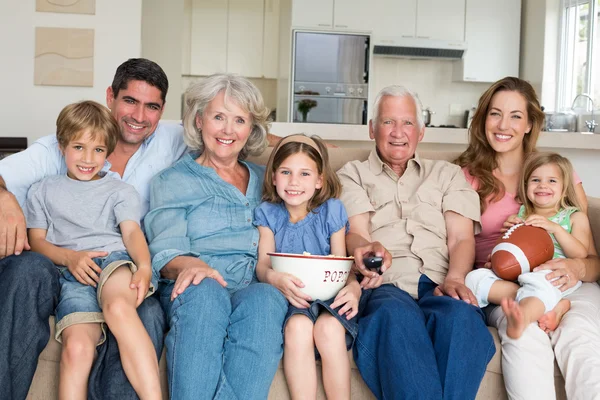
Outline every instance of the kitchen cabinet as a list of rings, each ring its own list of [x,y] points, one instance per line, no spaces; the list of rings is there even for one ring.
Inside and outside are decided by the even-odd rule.
[[[334,0],[293,0],[292,5],[292,27],[315,28],[321,29],[333,27],[333,16]]]
[[[293,0],[292,7],[292,26],[295,28],[308,28],[359,31],[371,31],[376,23],[373,17],[377,14],[373,11],[372,2],[361,0]]]
[[[234,73],[249,77],[262,77],[263,32],[264,28],[264,0],[229,0],[227,43],[227,72]]]
[[[417,4],[416,23],[416,33],[416,38],[452,41],[464,41],[465,29],[465,0],[418,0]]]
[[[262,72],[263,78],[277,79],[278,77],[279,54],[280,22],[280,0],[265,0],[264,13],[263,45]]]
[[[393,44],[397,38],[411,38],[415,36],[416,26],[417,0],[371,0],[371,11],[374,15],[373,19],[373,36],[375,36],[383,43],[388,43]]]
[[[190,74],[195,75],[209,75],[218,72],[227,72],[227,48],[228,6],[227,1],[199,0],[193,0],[192,7],[192,12],[190,50]]]
[[[453,74],[454,81],[493,82],[506,76],[518,76],[519,69],[521,7],[521,0],[507,0],[500,2],[493,0],[467,0],[466,7],[465,38],[467,42],[467,49],[461,60],[455,62]]]
[[[184,52],[186,49],[186,43],[189,43],[189,72],[185,65],[182,72],[192,75],[204,76],[220,72],[230,72],[253,78],[277,78],[279,35],[279,0],[192,0],[189,34],[189,40],[183,39]]]

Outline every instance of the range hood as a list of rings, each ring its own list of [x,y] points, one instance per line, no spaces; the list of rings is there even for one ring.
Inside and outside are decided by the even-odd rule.
[[[397,57],[404,58],[439,59],[461,59],[467,47],[467,42],[453,41],[435,40],[424,38],[409,38],[401,37],[399,38],[386,38],[379,39],[375,38],[375,42],[373,52],[375,56]]]

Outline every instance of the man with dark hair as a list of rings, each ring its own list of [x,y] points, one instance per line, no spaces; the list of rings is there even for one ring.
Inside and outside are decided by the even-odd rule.
[[[5,397],[11,399],[25,399],[35,372],[38,356],[49,341],[49,317],[54,311],[59,293],[58,274],[53,263],[45,257],[29,251],[25,220],[22,209],[30,186],[44,177],[66,173],[66,165],[54,134],[40,139],[27,149],[0,161],[0,313],[2,320],[0,327],[0,384]],[[119,125],[121,134],[114,151],[108,158],[103,170],[134,186],[142,198],[142,216],[148,211],[150,179],[158,172],[168,167],[187,150],[183,140],[183,128],[178,124],[158,123],[163,113],[168,86],[168,79],[161,67],[147,59],[130,59],[118,67],[113,83],[106,91],[106,102]],[[88,399],[111,398],[117,399],[137,398],[122,369],[115,338],[110,333],[105,343],[98,347],[98,356],[90,377]],[[138,312],[154,344],[159,358],[162,350],[165,327],[165,316],[156,298],[150,297],[138,308]]]

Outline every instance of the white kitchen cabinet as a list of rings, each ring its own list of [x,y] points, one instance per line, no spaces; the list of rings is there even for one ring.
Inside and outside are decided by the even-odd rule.
[[[500,2],[493,0],[467,0],[466,11],[465,35],[468,46],[462,60],[455,62],[453,74],[454,80],[479,82],[494,82],[506,76],[518,76],[519,69],[521,7],[521,0],[507,0]]]
[[[264,28],[264,0],[229,0],[227,43],[227,72],[239,74],[248,77],[262,77],[263,32]]]
[[[373,36],[375,36],[378,43],[394,45],[399,38],[411,38],[415,36],[416,30],[416,22],[417,0],[370,0],[371,18],[364,17],[372,22],[372,26]]]
[[[453,41],[464,41],[465,33],[465,0],[418,0],[417,6],[416,33],[416,38]],[[494,13],[488,13],[488,18],[493,17]]]
[[[218,72],[227,72],[227,41],[228,19],[228,1],[198,0],[193,0],[192,12],[190,50],[191,54],[190,59],[190,74],[195,75],[209,75]]]
[[[292,27],[313,28],[321,29],[326,28],[332,29],[333,25],[333,18],[334,0],[293,0],[292,5]]]
[[[279,39],[280,35],[279,31],[280,25],[280,0],[265,0],[264,13],[263,45],[262,74],[264,78],[277,79],[278,77],[279,53]]]
[[[336,30],[370,31],[371,31],[376,23],[380,23],[375,18],[378,14],[373,9],[374,3],[378,2],[377,0],[373,1],[359,0],[335,0],[333,7],[333,28]],[[397,19],[395,23],[397,25]]]

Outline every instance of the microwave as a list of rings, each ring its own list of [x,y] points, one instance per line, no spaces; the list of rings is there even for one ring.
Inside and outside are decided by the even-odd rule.
[[[0,160],[10,155],[21,151],[27,148],[28,141],[26,137],[0,137]]]

